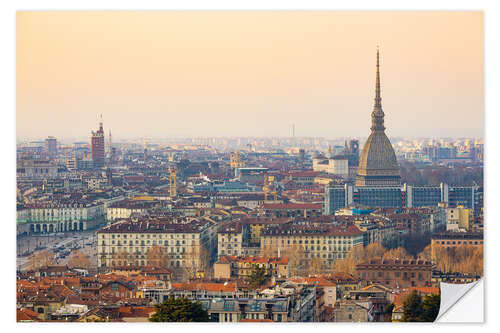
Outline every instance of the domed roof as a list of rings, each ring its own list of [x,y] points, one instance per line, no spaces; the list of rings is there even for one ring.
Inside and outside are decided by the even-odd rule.
[[[396,185],[400,184],[400,174],[399,167],[394,150],[390,142],[385,133],[384,119],[385,115],[382,109],[380,89],[379,53],[377,49],[377,61],[375,99],[374,109],[371,115],[372,120],[371,133],[362,150],[358,167],[356,182],[356,186],[379,185]]]
[[[373,131],[366,142],[361,153],[360,160],[358,167],[358,175],[399,175],[399,167],[394,150],[389,140],[383,131]]]

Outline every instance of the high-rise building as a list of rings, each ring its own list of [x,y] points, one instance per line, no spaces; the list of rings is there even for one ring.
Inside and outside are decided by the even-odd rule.
[[[371,133],[364,146],[361,154],[358,169],[358,173],[356,179],[356,186],[377,186],[381,185],[390,186],[395,186],[400,185],[400,174],[399,167],[394,150],[388,138],[385,133],[384,118],[385,115],[382,109],[381,102],[380,77],[379,66],[379,52],[377,48],[376,81],[376,87],[374,108],[371,114],[372,122]]]
[[[93,130],[91,133],[91,157],[95,168],[100,168],[104,166],[105,156],[105,152],[104,133],[102,119],[99,125],[99,130],[95,132]]]
[[[57,139],[54,137],[50,136],[46,139],[45,140],[45,151],[49,156],[54,157],[57,155]]]

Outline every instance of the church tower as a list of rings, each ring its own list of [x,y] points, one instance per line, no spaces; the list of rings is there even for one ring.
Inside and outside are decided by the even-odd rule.
[[[399,167],[394,150],[388,138],[385,133],[384,119],[385,115],[382,109],[381,98],[379,60],[379,51],[377,48],[376,73],[376,81],[374,107],[371,116],[371,133],[364,146],[361,154],[355,184],[357,186],[396,186],[401,184]]]

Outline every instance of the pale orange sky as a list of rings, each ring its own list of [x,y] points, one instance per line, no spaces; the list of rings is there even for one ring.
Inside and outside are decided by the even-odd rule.
[[[483,137],[484,108],[483,96],[483,15],[479,12],[387,12],[283,11],[111,12],[76,12],[17,12],[17,138],[41,138],[51,135],[61,138],[86,138],[97,125],[97,115],[103,113],[106,134],[111,129],[114,137],[265,136],[290,136],[292,123],[296,126],[296,136],[368,136],[374,95],[376,46],[380,44],[381,60],[382,100],[388,136],[446,137]]]

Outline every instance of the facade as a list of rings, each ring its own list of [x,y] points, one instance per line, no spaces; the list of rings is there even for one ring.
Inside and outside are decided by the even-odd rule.
[[[245,255],[244,250],[244,240],[248,239],[248,226],[238,222],[231,222],[221,226],[220,225],[217,235],[217,242],[218,258],[226,255],[241,256]]]
[[[112,222],[121,219],[128,219],[134,213],[140,214],[145,213],[154,206],[154,205],[158,203],[154,201],[125,200],[116,202],[109,205],[106,210],[106,218],[108,222]]]
[[[189,267],[196,268],[202,267],[203,261],[207,259],[205,249],[210,253],[214,227],[211,222],[194,220],[187,223],[169,223],[152,220],[151,221],[127,222],[118,223],[105,227],[97,232],[98,246],[98,267],[103,267],[126,266],[126,265],[141,266],[149,266],[147,254],[154,245],[164,249],[165,256],[163,259],[168,267],[183,268]]]
[[[473,214],[472,209],[465,208],[461,206],[454,208],[446,208],[446,231],[453,231],[457,232],[462,231],[467,231],[471,230],[472,224]]]
[[[260,247],[261,239],[261,231],[269,226],[277,226],[289,223],[291,224],[292,218],[244,218],[239,221],[247,226],[249,230],[249,236],[248,243],[251,245]]]
[[[304,257],[307,262],[313,259],[320,259],[326,267],[330,267],[336,259],[342,259],[346,257],[351,248],[363,245],[363,234],[361,230],[355,226],[342,227],[336,226],[311,226],[303,225],[299,226],[293,225],[284,225],[280,227],[270,227],[262,231],[261,236],[261,249],[269,248],[284,249],[296,247],[301,247],[304,252]]]
[[[45,140],[45,151],[49,156],[54,157],[57,155],[57,139],[54,137],[50,136],[46,139]]]
[[[410,185],[405,183],[401,186],[367,186],[337,185],[325,187],[324,212],[325,215],[332,215],[339,209],[355,204],[359,204],[371,207],[391,207],[395,208],[402,207],[414,208],[423,207],[436,207],[441,204],[445,204],[449,207],[457,207],[459,204],[464,207],[472,209],[474,214],[480,213],[482,192],[481,188],[477,186],[451,186],[442,182],[439,186],[420,186]]]
[[[155,302],[162,302],[169,298],[187,298],[194,301],[199,301],[208,313],[211,321],[216,322],[311,322],[315,321],[316,290],[315,286],[299,286],[293,285],[266,289],[261,293],[251,290],[238,288],[237,284],[229,281],[224,283],[198,281],[193,281],[172,284],[172,288],[158,293]]]
[[[477,232],[444,232],[442,233],[436,234],[431,237],[431,249],[432,255],[434,258],[436,248],[456,248],[462,246],[466,246],[473,247],[479,249],[483,249],[483,233]]]
[[[313,159],[313,170],[317,172],[323,172],[340,176],[345,179],[348,178],[349,172],[349,161],[347,157],[343,155],[339,155],[328,158],[324,157],[320,155]]]
[[[60,168],[54,161],[42,160],[18,160],[16,174],[19,180],[25,178],[32,179],[41,179],[56,178],[62,176],[64,173],[64,168]]]
[[[431,286],[432,263],[428,261],[418,260],[393,260],[386,259],[382,260],[371,260],[368,262],[358,264],[356,268],[360,278],[365,281],[372,283],[378,283],[393,288],[426,287]]]
[[[254,268],[256,267],[265,268],[269,275],[280,278],[289,278],[289,270],[288,259],[283,257],[278,258],[272,257],[242,256],[244,257],[226,256],[222,256],[214,265],[214,279],[223,278],[227,279],[234,278],[247,278],[251,275]]]
[[[252,182],[263,182],[265,177],[265,175],[268,171],[268,168],[252,167],[239,167],[235,169],[235,175],[238,180],[243,183]]]
[[[105,158],[105,143],[103,125],[101,121],[99,124],[99,130],[95,132],[92,130],[91,137],[91,156],[93,163],[94,168],[100,168],[104,166]]]
[[[26,226],[22,229],[30,233],[47,233],[73,231],[84,231],[96,227],[104,221],[105,209],[103,203],[94,203],[72,202],[73,203],[35,204],[27,205],[18,207],[17,218],[17,222],[18,226]]]
[[[258,209],[260,214],[266,217],[280,218],[289,217],[306,217],[304,218],[318,217],[322,215],[322,204],[306,203],[268,203],[261,205]]]
[[[356,179],[356,186],[396,186],[400,185],[400,176],[399,167],[394,150],[390,142],[385,133],[384,118],[385,115],[382,109],[381,100],[379,62],[379,51],[377,50],[376,92],[375,97],[375,102],[373,111],[371,115],[372,120],[371,133],[366,142],[361,153],[358,168],[358,173]]]

